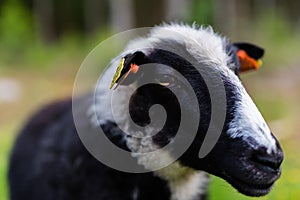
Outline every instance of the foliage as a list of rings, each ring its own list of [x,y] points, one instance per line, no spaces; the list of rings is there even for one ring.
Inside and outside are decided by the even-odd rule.
[[[298,30],[290,24],[287,18],[283,15],[279,13],[275,16],[271,11],[267,12],[263,14],[259,17],[260,20],[256,23],[252,25],[254,32],[251,31],[246,34],[250,38],[260,43],[266,50],[266,61],[270,66],[279,67],[286,66],[290,63],[294,63],[298,61],[298,48],[300,44],[300,35]]]
[[[0,15],[0,44],[1,48],[0,50],[1,54],[5,54],[8,55],[8,53],[14,55],[14,59],[18,59],[31,44],[33,40],[33,34],[32,17],[28,11],[16,0],[10,1],[5,1],[1,8]]]
[[[193,3],[191,7],[190,20],[188,20],[192,23],[193,23],[195,19],[197,23],[202,24],[209,25],[213,25],[214,23],[214,18],[213,1],[209,0],[203,0],[201,1],[197,0],[193,0]]]

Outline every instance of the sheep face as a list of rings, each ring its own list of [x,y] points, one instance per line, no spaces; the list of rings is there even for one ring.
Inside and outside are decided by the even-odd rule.
[[[124,68],[116,82],[122,85],[118,90],[141,81],[150,76],[156,83],[144,85],[136,89],[130,99],[129,110],[130,116],[135,123],[141,126],[145,126],[151,123],[151,118],[155,118],[155,114],[150,117],[149,110],[153,105],[158,104],[163,106],[167,114],[165,123],[156,135],[151,136],[152,145],[156,147],[161,148],[174,141],[182,119],[182,112],[189,113],[190,126],[197,125],[197,133],[191,144],[178,160],[179,164],[198,170],[202,170],[220,177],[226,180],[241,193],[252,196],[259,196],[267,194],[280,175],[280,165],[283,159],[283,155],[280,145],[271,132],[263,118],[243,86],[238,76],[241,67],[241,63],[236,54],[241,45],[235,45],[231,44],[208,29],[197,29],[177,26],[155,28],[148,38],[130,44],[128,48],[140,46],[139,50],[125,54]],[[212,97],[204,76],[216,74],[220,74],[220,83],[225,91],[225,116],[220,134],[212,150],[204,158],[199,158],[199,151],[205,138],[210,125],[214,126],[216,122],[212,120]],[[140,68],[137,73],[126,74],[135,64]],[[188,125],[181,130],[187,135],[191,133]],[[195,94],[197,101],[196,106],[191,99],[191,93]],[[200,111],[200,118],[197,117]],[[258,54],[262,54],[260,49]]]

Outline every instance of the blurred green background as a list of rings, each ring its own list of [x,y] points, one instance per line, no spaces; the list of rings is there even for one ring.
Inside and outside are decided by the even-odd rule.
[[[242,75],[242,80],[276,136],[280,141],[285,153],[282,176],[270,194],[260,199],[285,199],[298,200],[300,196],[300,161],[299,157],[300,133],[300,108],[298,104],[300,99],[300,58],[299,54],[300,38],[300,0],[294,0],[150,0],[0,0],[0,200],[8,200],[9,196],[7,184],[7,167],[10,150],[17,133],[30,115],[40,107],[50,101],[71,96],[74,79],[79,66],[87,54],[100,42],[115,33],[135,27],[153,26],[162,22],[172,21],[213,25],[214,29],[222,34],[230,37],[232,41],[246,41],[258,44],[266,49],[264,64],[260,71]],[[210,196],[211,200],[222,199],[256,199],[243,196],[221,179],[213,177],[210,189]]]

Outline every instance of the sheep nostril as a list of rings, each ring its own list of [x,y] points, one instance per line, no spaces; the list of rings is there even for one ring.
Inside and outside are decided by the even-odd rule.
[[[266,166],[274,170],[278,170],[283,160],[283,154],[281,150],[279,149],[275,154],[274,152],[270,154],[264,149],[258,149],[254,151],[252,156],[252,160],[264,166]]]

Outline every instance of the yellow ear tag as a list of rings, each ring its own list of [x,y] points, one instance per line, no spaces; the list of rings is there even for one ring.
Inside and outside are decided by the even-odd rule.
[[[257,60],[258,65],[260,68],[263,64],[263,62],[260,58],[259,60]]]
[[[119,78],[121,74],[121,72],[124,66],[125,58],[122,58],[118,66],[118,68],[117,68],[111,83],[110,88],[111,89]]]

